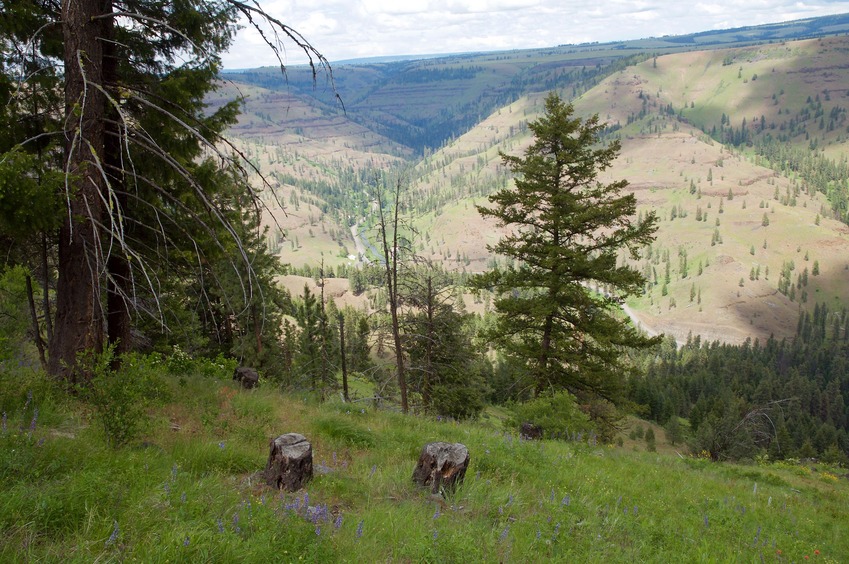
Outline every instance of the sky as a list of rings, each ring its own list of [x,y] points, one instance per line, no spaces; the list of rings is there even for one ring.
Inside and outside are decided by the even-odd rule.
[[[383,0],[258,0],[259,4],[270,14],[298,32],[331,62],[371,57],[493,51],[656,37],[771,23],[849,12],[849,1],[821,0],[793,1],[789,0]],[[226,69],[250,68],[277,64],[273,54],[255,30],[245,27],[222,59]],[[291,65],[307,62],[296,45],[289,43],[285,45],[284,62]]]

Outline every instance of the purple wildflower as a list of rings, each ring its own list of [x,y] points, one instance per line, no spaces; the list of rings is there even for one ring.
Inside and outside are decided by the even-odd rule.
[[[190,539],[187,535],[183,541],[183,545],[184,547],[188,547],[190,543]]]
[[[24,406],[24,410],[26,410],[30,404],[32,400],[33,395],[32,390],[29,390],[28,392],[26,401]]]
[[[187,496],[185,492],[184,491],[181,495],[181,503],[185,503],[187,498]]]
[[[638,513],[638,507],[636,504],[633,508],[633,514],[636,516]]]
[[[178,468],[177,464],[175,463],[174,463],[171,470],[171,481],[175,481],[177,476]]]
[[[506,540],[509,533],[509,525],[507,525],[503,530],[500,535],[499,537],[499,541],[503,542]]]
[[[3,411],[2,416],[2,432],[6,434],[7,428],[7,415],[6,411]]]
[[[334,521],[334,525],[335,529],[339,530],[342,526],[343,518],[342,514],[339,514]]]
[[[440,515],[440,509],[438,505],[432,518],[435,519],[437,519]]]
[[[558,522],[555,527],[554,534],[555,538],[559,533],[559,529],[560,531],[561,524]]]
[[[553,488],[550,493],[549,500],[549,501],[553,502],[555,499],[555,492]]]
[[[43,437],[37,442],[37,446],[40,447],[43,445],[47,438]]]
[[[434,541],[436,541],[438,537],[438,530],[435,529],[433,532],[432,537]]]
[[[223,523],[224,522],[220,519],[222,518],[217,518],[217,522],[218,532],[220,533],[224,533],[225,531]]]
[[[337,453],[334,451],[332,454],[333,465],[336,466],[337,464]]]
[[[239,516],[238,512],[233,514],[233,526],[234,530],[236,533],[240,533],[241,529],[239,525]]]
[[[33,416],[30,424],[29,431],[31,435],[35,430],[39,413],[37,406],[34,410]]]
[[[565,506],[569,506],[570,504],[570,497],[571,496],[567,495],[562,499],[561,504],[561,505]]]
[[[376,471],[376,464],[372,466],[371,471],[369,477],[369,478],[373,477]]]
[[[508,498],[508,501],[506,505],[510,506],[513,502],[514,498],[512,494],[510,494]]]
[[[316,536],[320,536],[321,532],[321,528],[318,524],[317,526],[316,524],[315,531]]]
[[[709,520],[707,515],[705,515],[704,518],[704,525],[707,529],[709,526]]]
[[[110,536],[105,543],[105,547],[108,547],[115,543],[118,537],[120,532],[118,522],[114,520],[113,530]]]
[[[222,441],[218,443],[218,445],[219,449],[223,450],[225,447],[225,443],[226,442]]]
[[[361,520],[358,525],[356,532],[356,538],[358,538],[358,539],[362,537],[363,533],[364,520]]]
[[[538,527],[536,534],[536,538],[537,540],[541,538],[541,531]]]

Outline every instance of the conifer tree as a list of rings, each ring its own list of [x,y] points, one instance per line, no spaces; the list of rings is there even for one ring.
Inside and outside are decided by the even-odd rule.
[[[522,157],[501,154],[502,160],[515,175],[515,183],[490,195],[490,207],[478,206],[479,213],[508,229],[500,241],[489,250],[508,258],[509,266],[474,277],[472,284],[476,288],[493,290],[497,297],[493,305],[500,317],[488,336],[505,354],[526,363],[536,395],[549,388],[562,388],[614,401],[619,400],[624,370],[622,347],[643,347],[658,342],[642,335],[617,311],[625,296],[642,291],[645,280],[639,270],[617,263],[617,255],[624,249],[637,259],[639,249],[653,241],[657,218],[650,212],[637,222],[635,195],[622,193],[628,181],[601,182],[597,175],[609,167],[619,151],[619,142],[599,146],[602,126],[596,115],[584,121],[573,115],[573,107],[553,93],[546,98],[544,116],[528,125],[535,138]]]

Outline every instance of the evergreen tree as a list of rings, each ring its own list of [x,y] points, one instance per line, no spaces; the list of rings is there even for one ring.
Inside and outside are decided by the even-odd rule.
[[[74,381],[77,354],[83,350],[100,351],[107,339],[122,352],[130,345],[131,312],[148,310],[162,322],[169,313],[158,300],[176,275],[171,266],[202,265],[217,258],[209,245],[226,248],[231,240],[238,249],[231,257],[246,264],[248,296],[258,284],[247,251],[215,194],[224,189],[217,181],[234,173],[257,207],[263,205],[248,183],[247,161],[222,149],[221,132],[236,118],[236,102],[211,110],[206,105],[207,94],[215,87],[220,53],[228,47],[241,15],[254,27],[266,24],[264,37],[275,38],[268,46],[280,56],[279,38],[289,37],[318,64],[327,63],[301,36],[254,5],[230,0],[170,2],[161,1],[83,0],[75,2],[18,2],[4,7],[0,27],[0,44],[4,45],[0,84],[0,118],[4,123],[0,152],[13,148],[37,148],[50,139],[64,140],[64,147],[41,147],[60,160],[55,169],[67,174],[57,198],[69,208],[59,216],[64,223],[49,235],[58,245],[55,329],[50,340],[49,372]],[[11,103],[13,78],[27,75],[25,104]],[[56,98],[57,93],[64,93],[64,107]]]
[[[596,116],[584,121],[573,116],[573,108],[552,92],[545,100],[545,115],[529,125],[536,139],[521,158],[501,153],[502,160],[516,176],[514,186],[503,188],[489,197],[492,207],[477,207],[482,216],[493,218],[511,231],[489,250],[506,257],[512,265],[474,277],[473,287],[493,290],[497,297],[493,305],[500,317],[488,336],[504,352],[525,362],[532,374],[536,395],[551,386],[613,400],[619,399],[624,371],[622,346],[644,347],[657,341],[640,335],[629,323],[615,314],[624,296],[641,291],[645,281],[641,273],[627,266],[617,266],[617,255],[624,247],[636,258],[638,250],[652,241],[657,219],[652,212],[636,223],[636,201],[633,194],[621,194],[628,182],[621,180],[606,184],[598,181],[597,174],[608,168],[620,149],[617,141],[606,147],[597,146],[603,127]],[[606,288],[604,292],[594,291],[591,286]]]

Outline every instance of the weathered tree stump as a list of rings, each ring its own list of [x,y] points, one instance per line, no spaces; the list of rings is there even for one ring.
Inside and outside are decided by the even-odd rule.
[[[234,372],[233,376],[233,380],[240,382],[243,387],[247,389],[253,389],[258,383],[259,375],[255,369],[248,367],[237,367]]]
[[[543,429],[532,423],[528,422],[523,422],[520,427],[520,438],[526,440],[538,440],[542,439],[543,433]]]
[[[296,433],[288,433],[280,436],[270,441],[270,450],[268,462],[264,472],[264,476],[267,484],[272,487],[294,492],[300,489],[311,479],[313,474],[312,453],[311,445],[304,436]]]
[[[426,445],[423,449],[412,477],[413,481],[422,487],[429,487],[432,493],[446,493],[454,490],[457,485],[463,481],[470,459],[468,449],[461,443],[434,442]]]

